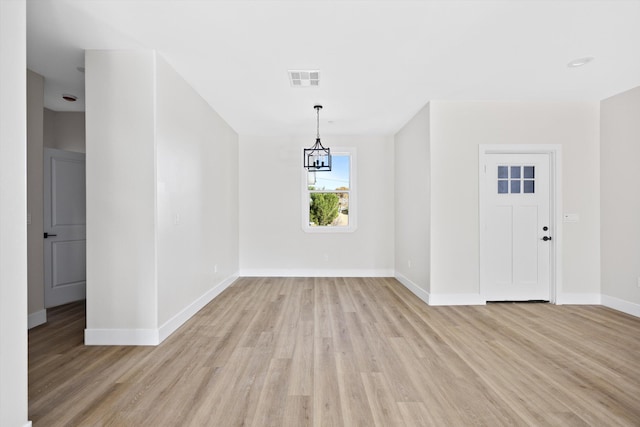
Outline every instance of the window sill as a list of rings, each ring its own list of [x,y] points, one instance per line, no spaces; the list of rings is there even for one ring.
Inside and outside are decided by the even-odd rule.
[[[357,228],[355,225],[345,226],[339,226],[335,227],[329,226],[322,226],[314,227],[306,225],[303,225],[302,230],[307,233],[316,233],[320,234],[333,233],[350,233],[355,232]]]

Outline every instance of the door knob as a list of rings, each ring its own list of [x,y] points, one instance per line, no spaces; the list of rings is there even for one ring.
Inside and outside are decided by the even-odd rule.
[[[53,237],[57,236],[57,234],[52,234],[45,232],[44,233],[44,238]]]
[[[552,240],[552,237],[548,236],[544,236],[542,239],[543,241],[547,241]]]

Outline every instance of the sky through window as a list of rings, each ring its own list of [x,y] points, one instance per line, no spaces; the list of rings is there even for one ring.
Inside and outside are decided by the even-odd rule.
[[[317,190],[335,190],[339,188],[350,188],[349,173],[349,155],[332,155],[332,170],[328,172],[315,172],[315,184],[312,186]]]

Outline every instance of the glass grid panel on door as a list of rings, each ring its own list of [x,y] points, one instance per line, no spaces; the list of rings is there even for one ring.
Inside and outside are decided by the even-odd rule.
[[[521,165],[499,165],[498,168],[498,189],[497,187],[498,194],[535,194],[535,166]]]

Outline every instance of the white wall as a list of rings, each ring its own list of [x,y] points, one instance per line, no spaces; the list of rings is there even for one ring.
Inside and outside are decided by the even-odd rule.
[[[157,200],[158,248],[158,324],[163,325],[182,310],[217,286],[238,273],[238,136],[223,120],[162,58],[157,57],[156,127],[158,192]]]
[[[432,167],[431,202],[431,294],[479,294],[478,161],[478,144],[562,144],[563,172],[562,178],[563,212],[579,214],[580,222],[563,224],[563,274],[559,300],[565,302],[599,302],[600,286],[600,219],[599,132],[599,103],[489,102],[451,102],[437,101],[431,103],[431,163]]]
[[[52,148],[56,148],[56,118],[57,112],[46,108],[44,108],[43,115],[43,143],[44,147]]]
[[[291,276],[393,276],[393,153],[392,138],[383,136],[323,136],[323,145],[331,147],[355,147],[357,151],[357,191],[358,207],[357,230],[352,233],[305,233],[302,228],[302,149],[313,144],[314,138],[312,134],[301,136],[240,136],[240,166],[240,275]]]
[[[601,170],[602,262],[602,284],[603,304],[640,316],[640,287],[638,281],[640,277],[640,192],[637,187],[640,177],[640,168],[638,164],[640,157],[640,86],[602,101],[601,106]]]
[[[96,331],[137,331],[144,336],[153,335],[157,328],[156,223],[155,100],[155,54],[151,51],[87,51],[85,55],[86,122],[87,256],[87,330]],[[91,337],[85,335],[86,342],[91,342]]]
[[[60,112],[44,109],[44,144],[46,147],[69,151],[84,153],[86,148],[85,125],[85,112]]]
[[[428,298],[427,294],[430,290],[430,217],[431,213],[430,180],[431,161],[430,156],[430,107],[428,103],[394,136],[394,156],[395,166],[394,188],[395,198],[394,204],[395,212],[395,267],[396,277],[424,299]]]
[[[238,277],[238,222],[237,135],[203,99],[154,51],[87,51],[85,56],[87,105],[86,116],[87,144],[87,322],[85,342],[91,344],[158,344]]]
[[[9,427],[28,426],[27,389],[27,237],[26,215],[27,211],[26,171],[26,110],[26,4],[24,0],[0,1],[0,425]]]
[[[44,78],[31,70],[27,70],[27,211],[30,218],[30,224],[28,224],[28,299],[29,327],[33,327],[46,322],[46,313],[44,303],[43,208],[43,135],[44,89]]]

